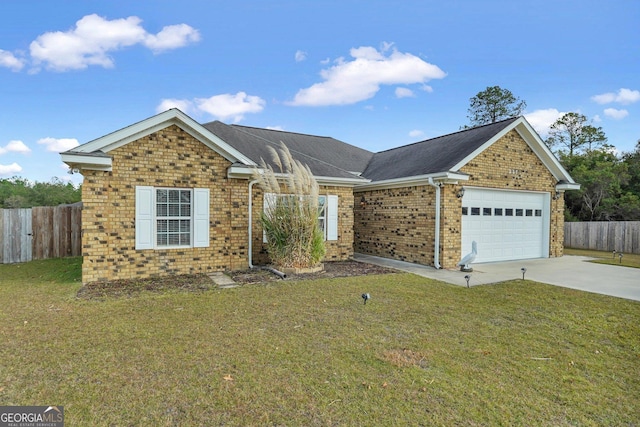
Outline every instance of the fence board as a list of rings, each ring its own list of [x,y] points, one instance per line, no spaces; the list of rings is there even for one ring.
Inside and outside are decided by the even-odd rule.
[[[618,252],[640,254],[640,221],[613,221],[609,222],[565,222],[565,238],[564,243],[565,247],[581,249],[588,249],[612,252],[614,249]]]
[[[34,259],[43,259],[81,255],[81,218],[82,204],[76,204],[51,207],[36,207],[29,209],[0,209],[0,244],[2,248],[0,252],[0,263],[22,262]]]
[[[2,263],[12,263],[23,262],[31,260],[32,254],[32,229],[31,225],[32,221],[31,213],[31,209],[10,209],[4,211],[2,218],[2,250],[3,254],[2,259]]]

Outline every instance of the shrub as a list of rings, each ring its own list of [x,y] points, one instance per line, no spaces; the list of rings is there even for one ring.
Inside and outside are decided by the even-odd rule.
[[[274,164],[279,168],[279,174],[261,158],[261,169],[254,169],[254,177],[264,194],[264,206],[261,221],[267,240],[266,247],[273,264],[286,268],[302,268],[315,266],[323,259],[325,252],[323,235],[318,223],[318,207],[319,189],[318,184],[308,166],[293,158],[286,146],[283,142],[279,151],[270,147]]]

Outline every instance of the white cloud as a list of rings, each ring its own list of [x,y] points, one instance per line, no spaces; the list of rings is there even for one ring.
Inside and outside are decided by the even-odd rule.
[[[625,105],[640,101],[640,91],[624,88],[620,88],[617,93],[611,92],[593,96],[590,98],[595,102],[601,104],[605,104],[615,102]]]
[[[179,24],[162,27],[164,28],[156,35],[148,34],[144,40],[144,45],[156,53],[172,49],[183,47],[191,43],[194,43],[200,41],[200,36],[199,32],[190,26],[185,24]]]
[[[0,49],[0,67],[10,68],[13,71],[18,71],[22,69],[24,65],[24,60],[17,58],[13,53]]]
[[[413,91],[407,88],[401,87],[399,87],[395,89],[395,94],[397,98],[415,97],[415,95]]]
[[[14,162],[15,163],[13,163],[9,165],[4,165],[0,164],[0,176],[8,176],[13,175],[22,171],[23,170],[21,166]]]
[[[160,113],[171,108],[177,108],[188,114],[196,114],[200,112],[204,112],[220,120],[225,121],[231,120],[236,123],[244,119],[244,114],[261,112],[264,108],[266,101],[257,96],[252,96],[248,95],[244,92],[239,92],[235,94],[223,94],[212,96],[208,98],[195,98],[194,100],[182,99],[163,99],[160,104],[156,107],[156,112]]]
[[[193,102],[188,100],[172,99],[163,99],[160,104],[156,108],[156,112],[159,113],[163,112],[172,108],[176,108],[187,114],[189,114],[193,111],[194,107],[193,106]]]
[[[541,137],[545,137],[548,135],[550,126],[559,118],[565,113],[553,108],[537,110],[530,113],[526,113],[525,116],[526,119]]]
[[[247,113],[257,113],[263,111],[266,102],[258,96],[252,96],[248,95],[244,92],[239,92],[234,95],[230,94],[226,94],[216,95],[209,98],[199,98],[195,99],[195,103],[198,109],[207,113],[223,121],[230,120],[236,123],[242,120]]]
[[[413,130],[409,132],[409,136],[412,138],[421,138],[425,135],[423,131],[419,130]]]
[[[140,43],[155,52],[181,47],[192,42],[198,41],[200,37],[198,31],[185,24],[166,26],[156,35],[148,33],[141,25],[142,20],[136,16],[120,19],[108,20],[95,14],[85,16],[76,22],[75,28],[65,32],[58,31],[45,33],[37,37],[30,45],[30,54],[36,67],[43,65],[48,69],[56,71],[63,71],[84,69],[91,65],[97,65],[106,68],[110,68],[114,66],[113,58],[108,55],[112,52]]]
[[[629,114],[627,110],[623,109],[608,108],[604,110],[605,117],[606,116],[612,118],[616,120],[620,120],[624,118]]]
[[[54,152],[63,152],[76,147],[79,145],[78,140],[74,138],[63,138],[59,139],[57,138],[48,137],[37,140],[37,143],[40,144],[45,145],[47,151]]]
[[[307,58],[307,53],[303,51],[299,50],[295,52],[295,61],[297,62],[301,62],[306,60]]]
[[[280,131],[284,131],[284,128],[281,126],[267,126],[266,129]]]
[[[320,72],[323,81],[315,84],[308,88],[299,90],[289,105],[302,106],[348,105],[372,98],[379,90],[381,85],[388,85],[424,83],[432,79],[442,79],[447,74],[438,67],[423,60],[411,54],[399,52],[389,44],[384,44],[380,51],[372,47],[366,47],[352,48],[349,53],[354,60],[348,61],[343,58],[339,58],[334,61],[335,65]],[[392,51],[387,55],[388,50]]]
[[[0,155],[10,152],[26,154],[31,152],[31,149],[25,145],[22,141],[18,140],[12,140],[5,146],[0,148]]]
[[[597,123],[602,122],[602,120],[600,116],[596,114],[593,118],[592,120]]]

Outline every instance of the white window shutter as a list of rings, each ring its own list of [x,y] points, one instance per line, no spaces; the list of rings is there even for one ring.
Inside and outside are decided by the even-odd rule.
[[[277,195],[274,193],[265,193],[263,196],[263,212],[266,212],[271,206],[271,208],[275,206]],[[267,243],[267,237],[265,232],[263,230],[263,243]]]
[[[154,245],[153,218],[154,188],[147,186],[136,186],[135,191],[135,250],[153,249]]]
[[[209,247],[210,243],[209,234],[210,229],[209,220],[209,213],[210,209],[209,202],[209,189],[203,188],[197,188],[193,190],[193,220],[194,224],[193,229],[193,247]]]
[[[327,241],[333,241],[338,240],[338,195],[327,195],[327,217],[326,221],[327,231]]]

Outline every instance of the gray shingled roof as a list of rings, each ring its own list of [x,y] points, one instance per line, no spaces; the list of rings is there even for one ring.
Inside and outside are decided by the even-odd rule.
[[[512,118],[502,121],[461,131],[400,147],[376,153],[369,163],[362,176],[373,181],[378,181],[431,174],[441,172],[449,172],[451,168],[512,123],[519,118]]]
[[[361,173],[365,168],[372,157],[373,153],[332,138],[236,125],[227,125],[219,121],[215,121],[202,125],[228,144],[255,162],[259,164],[262,159],[273,166],[271,155],[268,146],[279,149],[282,142],[287,146],[293,157],[308,165],[314,176],[320,176],[342,178],[358,178],[352,172]]]

